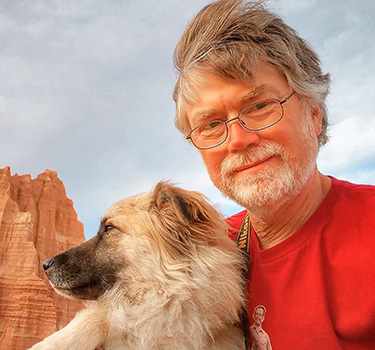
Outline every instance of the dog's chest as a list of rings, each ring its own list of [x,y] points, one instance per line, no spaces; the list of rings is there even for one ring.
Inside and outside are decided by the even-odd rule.
[[[110,320],[110,327],[105,350],[169,350],[173,349],[186,350],[243,350],[243,336],[241,331],[236,327],[231,324],[224,326],[218,333],[209,335],[207,331],[207,324],[202,324],[202,315],[195,315],[191,314],[186,318],[180,316],[173,318],[168,311],[156,313],[148,312],[144,309],[136,311],[122,310],[118,309],[108,315]]]
[[[166,313],[153,314],[151,317],[151,312],[138,312],[135,314],[130,312],[118,311],[114,314],[110,315],[110,326],[106,344],[105,350],[117,350],[121,349],[136,350],[168,350],[172,349],[191,350],[197,349],[194,343],[201,343],[199,350],[203,349],[201,340],[197,342],[198,338],[187,337],[183,330],[184,325],[178,320],[171,321]]]

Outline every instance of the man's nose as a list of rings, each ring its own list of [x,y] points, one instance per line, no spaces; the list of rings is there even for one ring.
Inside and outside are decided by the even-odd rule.
[[[227,147],[229,152],[231,153],[243,150],[250,145],[259,144],[259,136],[257,132],[247,130],[241,125],[238,119],[227,124],[229,132],[227,143]]]

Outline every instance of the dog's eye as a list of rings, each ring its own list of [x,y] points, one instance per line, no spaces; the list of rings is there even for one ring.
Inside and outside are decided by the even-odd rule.
[[[106,233],[107,233],[113,229],[114,229],[114,227],[110,225],[105,225],[104,228],[103,232]]]

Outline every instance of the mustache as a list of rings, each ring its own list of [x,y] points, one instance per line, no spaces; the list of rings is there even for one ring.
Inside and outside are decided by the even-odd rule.
[[[222,175],[228,174],[234,171],[235,169],[263,160],[272,156],[276,156],[284,159],[284,148],[280,144],[276,143],[270,143],[260,146],[254,146],[241,153],[235,153],[228,156],[224,159],[222,163],[221,170]]]

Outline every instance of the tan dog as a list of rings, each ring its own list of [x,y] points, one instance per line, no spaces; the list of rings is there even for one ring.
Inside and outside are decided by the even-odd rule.
[[[242,257],[235,245],[227,236],[227,226],[220,214],[197,192],[190,192],[161,181],[152,192],[125,199],[115,204],[104,214],[98,234],[86,242],[46,261],[43,266],[52,285],[58,293],[73,298],[93,301],[65,327],[31,348],[33,350],[57,349],[62,350],[93,350],[98,348],[110,350],[124,349],[145,350],[231,350],[244,349],[243,333],[237,326],[243,301],[243,285],[241,277]]]

